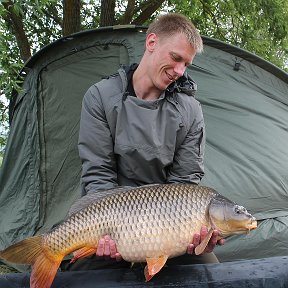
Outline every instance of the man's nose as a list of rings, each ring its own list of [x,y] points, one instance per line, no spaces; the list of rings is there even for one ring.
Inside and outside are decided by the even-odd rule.
[[[186,67],[184,63],[176,63],[178,64],[174,67],[174,71],[178,76],[179,77],[183,76],[184,73],[186,69]]]

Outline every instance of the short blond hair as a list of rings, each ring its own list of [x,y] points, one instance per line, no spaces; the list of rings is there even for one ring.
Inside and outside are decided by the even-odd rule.
[[[181,14],[175,13],[170,13],[168,14],[159,15],[149,26],[147,30],[147,35],[151,33],[155,33],[156,35],[168,37],[178,33],[183,33],[186,37],[188,41],[196,51],[197,53],[201,53],[203,50],[203,42],[199,32],[194,25],[188,18]]]

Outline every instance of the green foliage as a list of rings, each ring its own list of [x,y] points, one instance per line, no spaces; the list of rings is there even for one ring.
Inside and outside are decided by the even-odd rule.
[[[0,51],[1,55],[0,60],[0,157],[2,157],[8,133],[8,102],[13,90],[19,91],[21,86],[21,80],[18,75],[24,63],[21,57],[14,32],[8,20],[8,13],[1,4],[6,1],[2,1],[0,5]],[[61,18],[61,7],[56,0],[48,0],[28,1],[14,1],[13,10],[15,14],[22,17],[25,31],[30,42],[32,55],[42,47],[61,37],[61,26],[59,22]]]
[[[8,123],[7,119],[1,121],[2,124],[0,130],[0,167],[1,165],[4,153],[4,149],[6,144],[6,142],[8,135]],[[1,102],[0,105],[1,107]]]
[[[288,72],[288,49],[288,4],[287,0],[227,0],[191,0],[189,1],[171,1],[176,11],[180,12],[191,18],[195,25],[200,30],[201,34],[212,37],[245,49],[260,56]]]
[[[6,100],[5,102],[4,96],[1,97],[3,98],[2,100],[0,96],[0,109],[2,116],[1,114],[0,124],[1,122],[0,129],[0,167],[4,153],[4,149],[6,144],[6,142],[8,135],[8,104]]]
[[[4,20],[0,19],[0,29],[1,33],[0,40],[0,51],[1,55],[0,60],[0,158],[2,159],[8,133],[8,101],[4,95],[11,95],[12,89],[19,89],[19,80],[17,80],[17,75],[21,68],[23,64],[19,56],[18,48],[15,43],[13,35],[4,29],[3,28],[3,21]]]

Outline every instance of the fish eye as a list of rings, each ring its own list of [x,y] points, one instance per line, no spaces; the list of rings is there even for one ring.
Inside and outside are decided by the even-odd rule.
[[[240,206],[238,206],[238,205],[234,207],[234,211],[236,215],[237,214],[238,215],[243,213],[245,209],[244,207]]]
[[[234,213],[238,215],[243,214],[247,214],[248,213],[246,209],[247,208],[245,208],[242,206],[236,205],[234,208]]]
[[[234,210],[234,211],[236,214],[240,214],[241,213],[240,209],[236,207]]]

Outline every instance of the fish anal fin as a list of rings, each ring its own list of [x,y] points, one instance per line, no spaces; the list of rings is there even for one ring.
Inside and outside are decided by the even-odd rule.
[[[208,233],[207,235],[195,249],[195,254],[198,255],[202,254],[203,253],[211,238],[213,233],[213,229],[211,228]]]
[[[158,257],[150,257],[146,258],[147,265],[146,266],[144,270],[144,273],[146,281],[147,282],[156,274],[160,271],[165,264],[168,258],[168,255],[162,255]]]
[[[84,247],[82,248],[77,250],[73,252],[73,256],[75,256],[71,259],[70,263],[73,263],[79,259],[85,257],[89,256],[95,253],[96,253],[97,249],[97,247]]]

